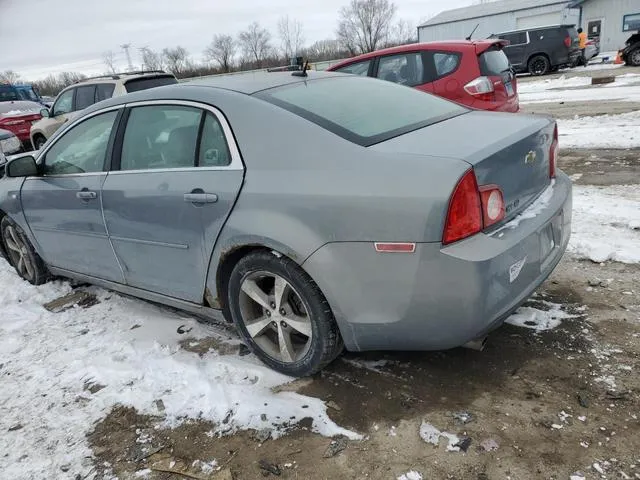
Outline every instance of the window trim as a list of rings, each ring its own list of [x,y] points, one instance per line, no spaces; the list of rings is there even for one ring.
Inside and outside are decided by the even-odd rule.
[[[629,29],[625,29],[626,17],[640,16],[640,12],[636,12],[638,13],[632,13],[623,15],[622,24],[622,31],[625,32],[632,32],[636,30],[636,29],[631,28]]]
[[[411,88],[415,88],[430,82],[427,81],[427,68],[424,62],[424,49],[418,49],[416,50],[406,51],[386,54],[377,56],[376,59],[375,66],[370,76],[377,79],[382,80],[382,79],[378,77],[380,62],[383,58],[392,57],[412,55],[418,55],[423,63],[423,72],[421,82],[415,85],[403,85]],[[396,81],[391,83],[397,83]]]
[[[195,171],[205,171],[228,170],[236,171],[240,170],[244,170],[244,165],[233,133],[223,113],[215,107],[205,104],[197,102],[184,100],[149,100],[129,103],[119,106],[126,108],[125,112],[118,128],[112,153],[109,174],[114,175],[149,173]],[[188,167],[184,167],[149,169],[120,170],[120,162],[122,150],[122,144],[131,109],[136,107],[149,106],[182,106],[196,108],[200,109],[203,113],[208,112],[212,113],[221,125],[231,156],[231,161],[229,165],[223,166],[214,166],[200,167],[196,166]],[[198,137],[198,144],[200,139],[200,134]]]
[[[94,172],[76,173],[49,175],[42,174],[36,177],[27,177],[27,179],[58,178],[81,177],[88,176],[103,175],[109,171],[110,164],[110,160],[112,156],[114,143],[117,131],[122,121],[124,105],[116,105],[89,114],[78,119],[59,129],[52,141],[47,147],[39,151],[36,160],[36,164],[39,169],[42,168],[48,152],[67,132],[76,126],[96,116],[116,110],[120,110],[116,116],[109,140],[106,153],[105,160],[102,171]]]
[[[377,65],[379,56],[375,56],[364,59],[361,59],[357,61],[354,61],[335,69],[330,71],[344,74],[351,75],[361,76],[368,77],[374,77],[377,70]],[[347,68],[360,63],[364,63],[369,61],[369,63],[366,75],[360,75],[349,72],[344,72],[343,69]]]

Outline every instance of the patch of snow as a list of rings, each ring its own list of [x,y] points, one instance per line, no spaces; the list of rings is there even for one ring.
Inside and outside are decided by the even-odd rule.
[[[546,302],[545,304],[549,306],[549,310],[542,310],[531,307],[521,307],[514,313],[506,319],[506,323],[516,326],[532,329],[539,332],[553,329],[560,325],[564,319],[577,318],[577,316],[566,312],[562,309],[562,305]]]
[[[410,471],[406,473],[398,477],[397,476],[397,480],[423,480],[423,478],[421,474],[416,471]]]
[[[640,196],[640,185],[620,185],[607,187],[591,186],[573,186],[573,202],[572,235],[567,250],[580,258],[586,258],[599,263],[610,260],[626,263],[640,263]]]
[[[419,433],[420,437],[426,442],[437,446],[439,443],[439,438],[441,433],[439,429],[428,423],[422,422]]]
[[[373,371],[377,373],[381,372],[380,368],[386,366],[390,361],[382,359],[380,360],[365,360],[349,358],[342,358],[344,362],[357,367],[362,368]]]
[[[604,148],[619,149],[640,147],[640,110],[623,114],[579,117],[572,119],[558,119],[559,145],[563,148]]]
[[[452,452],[458,452],[461,450],[459,446],[456,445],[460,442],[460,438],[457,435],[445,432],[441,432],[441,436],[446,438],[448,440],[447,451]]]
[[[615,377],[611,375],[603,375],[605,376],[598,377],[593,380],[597,383],[602,383],[613,390],[617,388]]]
[[[225,341],[230,332],[220,327],[206,326],[183,314],[94,288],[101,302],[87,309],[75,308],[56,314],[48,312],[41,305],[72,291],[67,282],[58,281],[35,287],[21,280],[4,260],[0,260],[0,357],[3,363],[0,396],[3,425],[22,425],[21,429],[9,433],[4,429],[0,439],[0,470],[8,479],[74,478],[77,473],[84,477],[91,468],[91,453],[85,435],[117,404],[133,407],[143,414],[158,415],[155,401],[161,399],[165,408],[164,426],[176,426],[187,418],[208,420],[221,427],[215,434],[231,433],[238,430],[271,428],[274,438],[286,433],[286,422],[295,423],[306,417],[313,417],[313,430],[326,436],[345,435],[353,440],[362,436],[337,426],[327,415],[323,401],[290,392],[274,393],[271,388],[292,381],[289,377],[276,373],[263,365],[253,356],[220,355],[213,351],[201,357],[180,347],[180,341],[209,337]],[[87,391],[84,386],[91,383],[105,386],[94,393]],[[181,324],[191,331],[183,336],[176,332]],[[64,465],[70,466],[67,477],[59,469]]]
[[[145,469],[139,470],[135,472],[135,477],[137,478],[141,478],[149,476],[152,472],[149,468]]]
[[[584,475],[579,472],[576,472],[569,476],[570,480],[585,480],[585,479]]]
[[[529,104],[553,102],[621,101],[640,101],[640,90],[637,86],[640,82],[640,74],[617,75],[615,82],[603,85],[591,86],[591,77],[580,77],[553,79],[518,83],[518,90],[520,104]]]

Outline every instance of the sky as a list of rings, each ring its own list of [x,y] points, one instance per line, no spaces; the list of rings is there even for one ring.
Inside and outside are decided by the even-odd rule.
[[[198,59],[215,34],[237,34],[255,20],[272,32],[274,47],[279,43],[276,37],[278,19],[285,14],[301,21],[307,45],[321,39],[334,38],[339,9],[350,0],[68,0],[0,0],[0,71],[15,70],[24,79],[36,80],[61,71],[74,71],[90,74],[103,73],[106,68],[102,60],[104,52],[113,51],[117,66],[124,69],[126,65],[126,57],[120,45],[130,42],[133,64],[141,64],[138,48],[149,47],[155,50],[180,45],[186,48],[194,59]],[[441,11],[471,4],[473,0],[395,0],[397,19],[405,19],[416,25]]]

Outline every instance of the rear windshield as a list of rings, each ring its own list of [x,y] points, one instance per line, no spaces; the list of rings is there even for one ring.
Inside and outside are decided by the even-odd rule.
[[[296,114],[350,141],[363,146],[369,146],[452,117],[468,112],[466,108],[415,89],[389,82],[370,78],[345,76],[303,82],[258,92],[256,96]]]
[[[175,77],[171,76],[165,76],[161,77],[144,77],[130,80],[125,83],[125,87],[128,93],[135,92],[161,86],[176,84],[178,83]]]
[[[510,66],[508,58],[502,50],[492,49],[486,51],[480,55],[479,60],[481,75],[486,76],[498,76],[510,69]]]

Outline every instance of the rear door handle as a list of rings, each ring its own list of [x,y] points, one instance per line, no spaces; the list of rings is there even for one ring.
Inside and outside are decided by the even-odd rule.
[[[83,190],[76,193],[76,197],[83,200],[96,199],[97,197],[97,193],[93,191]]]
[[[218,201],[218,197],[216,194],[208,193],[184,193],[184,201],[191,203],[215,203]]]

